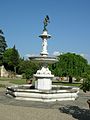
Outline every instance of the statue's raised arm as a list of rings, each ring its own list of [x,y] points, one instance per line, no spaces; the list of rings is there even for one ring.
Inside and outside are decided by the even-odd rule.
[[[43,22],[44,24],[44,30],[47,30],[46,27],[48,24],[49,22],[50,24],[49,16],[47,14]]]

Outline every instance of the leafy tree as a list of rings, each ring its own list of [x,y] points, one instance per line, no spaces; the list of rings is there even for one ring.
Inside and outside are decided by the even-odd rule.
[[[87,74],[90,75],[90,63],[87,68]]]
[[[36,63],[34,63],[29,60],[27,60],[21,59],[19,65],[18,73],[21,74],[25,73],[24,74],[26,79],[27,78],[28,79],[32,77],[33,75],[33,73],[34,75],[39,67],[40,66]]]
[[[86,71],[83,75],[83,81],[81,85],[80,86],[81,89],[85,92],[90,91],[90,65],[88,65],[87,73]],[[89,106],[89,110],[90,108],[90,99],[88,99],[87,102]]]
[[[7,46],[4,35],[3,36],[4,32],[3,34],[2,30],[0,30],[0,66],[2,63],[2,57],[5,50]]]
[[[83,79],[83,83],[81,84],[80,88],[83,89],[84,92],[89,91],[90,91],[90,75],[85,75]]]
[[[3,63],[6,69],[13,71],[17,70],[16,69],[17,66],[18,68],[19,60],[19,54],[15,47],[15,44],[13,48],[9,48],[4,52],[3,57]]]
[[[51,66],[53,67],[51,68],[55,75],[58,76],[67,76],[71,79],[69,79],[70,81],[68,82],[72,82],[72,77],[74,76],[75,77],[82,76],[83,73],[87,71],[87,69],[88,63],[86,59],[79,55],[77,55],[74,53],[68,53],[58,56],[58,58],[59,62]]]
[[[32,78],[33,76],[33,71],[30,69],[26,69],[25,74],[25,78],[28,79]]]

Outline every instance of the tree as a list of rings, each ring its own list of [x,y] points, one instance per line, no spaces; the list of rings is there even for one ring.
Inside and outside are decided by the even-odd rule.
[[[0,31],[0,64],[2,64],[2,57],[5,50],[7,46],[5,39],[4,34],[1,29]]]
[[[88,64],[87,70],[87,74],[90,75],[90,64]]]
[[[83,79],[83,83],[81,84],[80,88],[83,89],[84,92],[89,91],[90,91],[90,75],[86,75]]]
[[[89,75],[87,74],[84,75],[83,78],[84,76],[83,81],[80,87],[84,92],[90,91],[90,72]],[[89,106],[89,110],[90,108],[90,99],[88,99],[87,102]]]
[[[83,73],[87,71],[87,69],[88,63],[86,59],[79,55],[77,55],[74,53],[68,53],[58,56],[58,58],[59,62],[53,65],[52,66],[52,70],[56,76],[67,76],[71,79],[69,79],[70,81],[68,82],[72,82],[72,77],[74,76],[75,77],[82,76]]]
[[[28,79],[32,78],[33,76],[34,71],[31,69],[26,69],[25,72],[25,78]]]
[[[33,75],[33,73],[34,75],[39,67],[40,66],[36,63],[32,62],[29,60],[27,60],[21,59],[19,65],[18,73],[21,74],[25,73],[24,74],[26,79],[27,78],[28,79],[32,77]]]
[[[27,60],[21,59],[19,65],[18,73],[20,74],[24,73],[28,70],[31,70],[32,72],[33,75],[37,70],[39,67],[40,66],[36,63],[32,62],[29,60]]]
[[[13,48],[9,48],[4,52],[3,57],[3,63],[6,69],[16,72],[16,68],[18,67],[19,61],[19,54],[15,47],[15,44]]]

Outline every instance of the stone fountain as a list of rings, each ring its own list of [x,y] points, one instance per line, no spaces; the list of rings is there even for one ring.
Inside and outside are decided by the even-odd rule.
[[[23,100],[29,100],[33,101],[50,102],[56,101],[69,100],[75,100],[78,96],[79,88],[70,86],[54,85],[52,85],[52,80],[54,77],[55,76],[51,74],[51,72],[48,67],[48,64],[52,64],[59,61],[57,59],[56,57],[52,57],[48,56],[47,45],[48,47],[47,40],[51,38],[51,35],[48,34],[47,28],[46,28],[49,22],[49,18],[47,15],[44,20],[44,28],[42,33],[39,37],[42,39],[42,50],[40,54],[40,56],[33,56],[29,57],[30,60],[34,62],[34,61],[37,62],[42,63],[42,65],[41,69],[37,70],[36,74],[34,74],[35,80],[35,84],[33,89],[32,84],[30,86],[29,84],[23,85],[19,85],[7,87],[7,95],[11,95],[12,96],[16,98],[14,99]]]

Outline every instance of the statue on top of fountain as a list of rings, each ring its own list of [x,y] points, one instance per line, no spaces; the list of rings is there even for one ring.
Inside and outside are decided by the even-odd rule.
[[[46,26],[47,28],[48,23],[50,23],[49,16],[47,14],[46,17],[45,17],[43,22],[44,24],[44,30],[42,31],[47,31]]]

